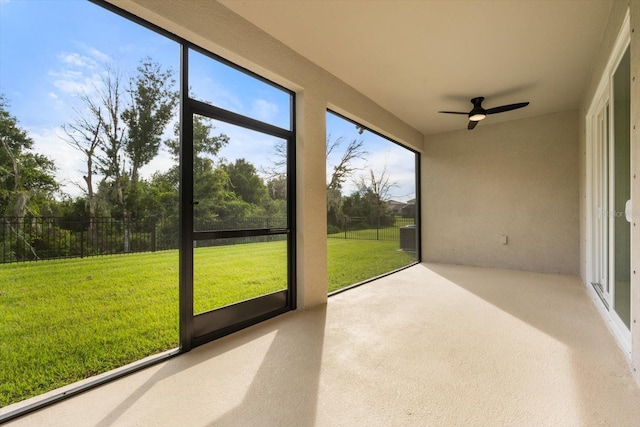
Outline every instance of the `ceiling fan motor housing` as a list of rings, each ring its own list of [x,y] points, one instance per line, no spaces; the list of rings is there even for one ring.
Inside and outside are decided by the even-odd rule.
[[[468,114],[469,120],[474,121],[478,121],[483,120],[486,116],[486,111],[481,105],[485,97],[478,97],[471,99],[471,101],[474,107]]]

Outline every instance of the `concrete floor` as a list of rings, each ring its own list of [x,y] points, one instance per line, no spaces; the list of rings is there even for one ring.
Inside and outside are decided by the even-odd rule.
[[[574,277],[457,266],[423,264],[332,297],[327,307],[289,313],[196,349],[188,353],[9,423],[11,427],[26,426],[401,426],[499,425],[520,426],[640,426],[640,391],[623,356],[579,280]]]

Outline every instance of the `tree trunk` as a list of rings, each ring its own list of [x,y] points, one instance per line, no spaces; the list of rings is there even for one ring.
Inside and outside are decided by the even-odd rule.
[[[92,157],[90,154],[87,158],[87,176],[83,176],[87,186],[87,197],[89,218],[88,233],[89,240],[92,250],[96,250],[97,246],[97,238],[96,215],[96,202],[92,182]]]

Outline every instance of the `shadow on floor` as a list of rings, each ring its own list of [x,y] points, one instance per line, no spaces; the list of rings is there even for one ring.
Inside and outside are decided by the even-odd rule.
[[[323,347],[326,306],[314,310],[290,312],[200,347],[167,361],[164,365],[103,418],[96,426],[101,427],[117,425],[119,419],[126,419],[125,414],[137,405],[157,383],[172,378],[184,378],[184,372],[224,355],[229,352],[274,333],[274,338],[240,405],[231,410],[211,423],[216,426],[237,425],[259,425],[265,422],[272,425],[287,419],[289,425],[305,426],[312,425],[315,418],[320,369]],[[201,407],[203,415],[209,412],[208,406],[215,408],[219,403],[220,397],[214,387],[211,394],[195,396],[197,406]],[[202,382],[215,382],[215,378],[200,378]]]
[[[211,425],[221,426],[280,425],[311,426],[315,425],[317,398],[321,366],[326,317],[326,306],[308,311],[298,312],[296,318],[282,323],[241,404],[214,421]]]
[[[578,277],[562,275],[436,264],[421,264],[430,271],[562,343],[568,348],[572,370],[566,373],[571,376],[579,404],[576,408],[582,415],[582,419],[591,422],[615,419],[616,414],[623,414],[633,408],[637,408],[639,392],[626,359]],[[621,386],[627,388],[629,392],[625,398],[614,401],[606,398],[609,390]],[[621,367],[626,368],[627,373],[622,372]],[[628,425],[640,425],[639,421]]]

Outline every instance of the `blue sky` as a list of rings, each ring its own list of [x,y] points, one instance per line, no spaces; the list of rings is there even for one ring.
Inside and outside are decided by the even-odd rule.
[[[54,159],[58,168],[58,178],[67,194],[79,195],[83,163],[81,154],[62,141],[62,125],[70,120],[75,109],[83,109],[76,96],[82,92],[92,95],[102,83],[106,64],[114,64],[127,82],[142,58],[149,56],[164,67],[173,69],[178,81],[179,61],[179,47],[175,42],[93,4],[82,0],[0,0],[0,89],[9,103],[9,111],[36,142],[36,150]],[[196,52],[190,52],[190,85],[194,97],[232,111],[285,128],[289,128],[289,99],[288,94]],[[406,150],[370,132],[359,134],[353,124],[328,113],[327,118],[328,135],[339,137],[365,139],[368,160],[359,165],[364,170],[370,168],[379,173],[386,167],[397,186],[392,192],[393,199],[401,200],[414,199],[413,154]],[[243,157],[258,167],[269,165],[276,139],[220,123],[214,133],[226,133],[231,139],[230,145],[219,154],[230,161]],[[164,151],[141,171],[146,177],[157,170],[165,170],[173,164],[170,156]],[[168,126],[165,136],[172,137],[173,126]],[[349,192],[354,186],[348,182],[345,188]]]
[[[367,152],[366,158],[357,160],[354,164],[359,170],[352,179],[345,183],[343,193],[348,194],[356,189],[354,182],[364,175],[367,180],[371,169],[378,178],[386,170],[389,176],[389,182],[395,183],[389,194],[390,198],[397,201],[406,201],[415,198],[415,154],[408,150],[372,132],[365,130],[361,135],[354,124],[332,113],[328,112],[326,116],[327,130],[327,136],[332,140],[342,137],[345,141],[344,146],[353,140],[360,140],[364,141],[363,149]],[[329,157],[327,163],[327,175],[331,174],[332,164],[338,163],[341,152]]]

